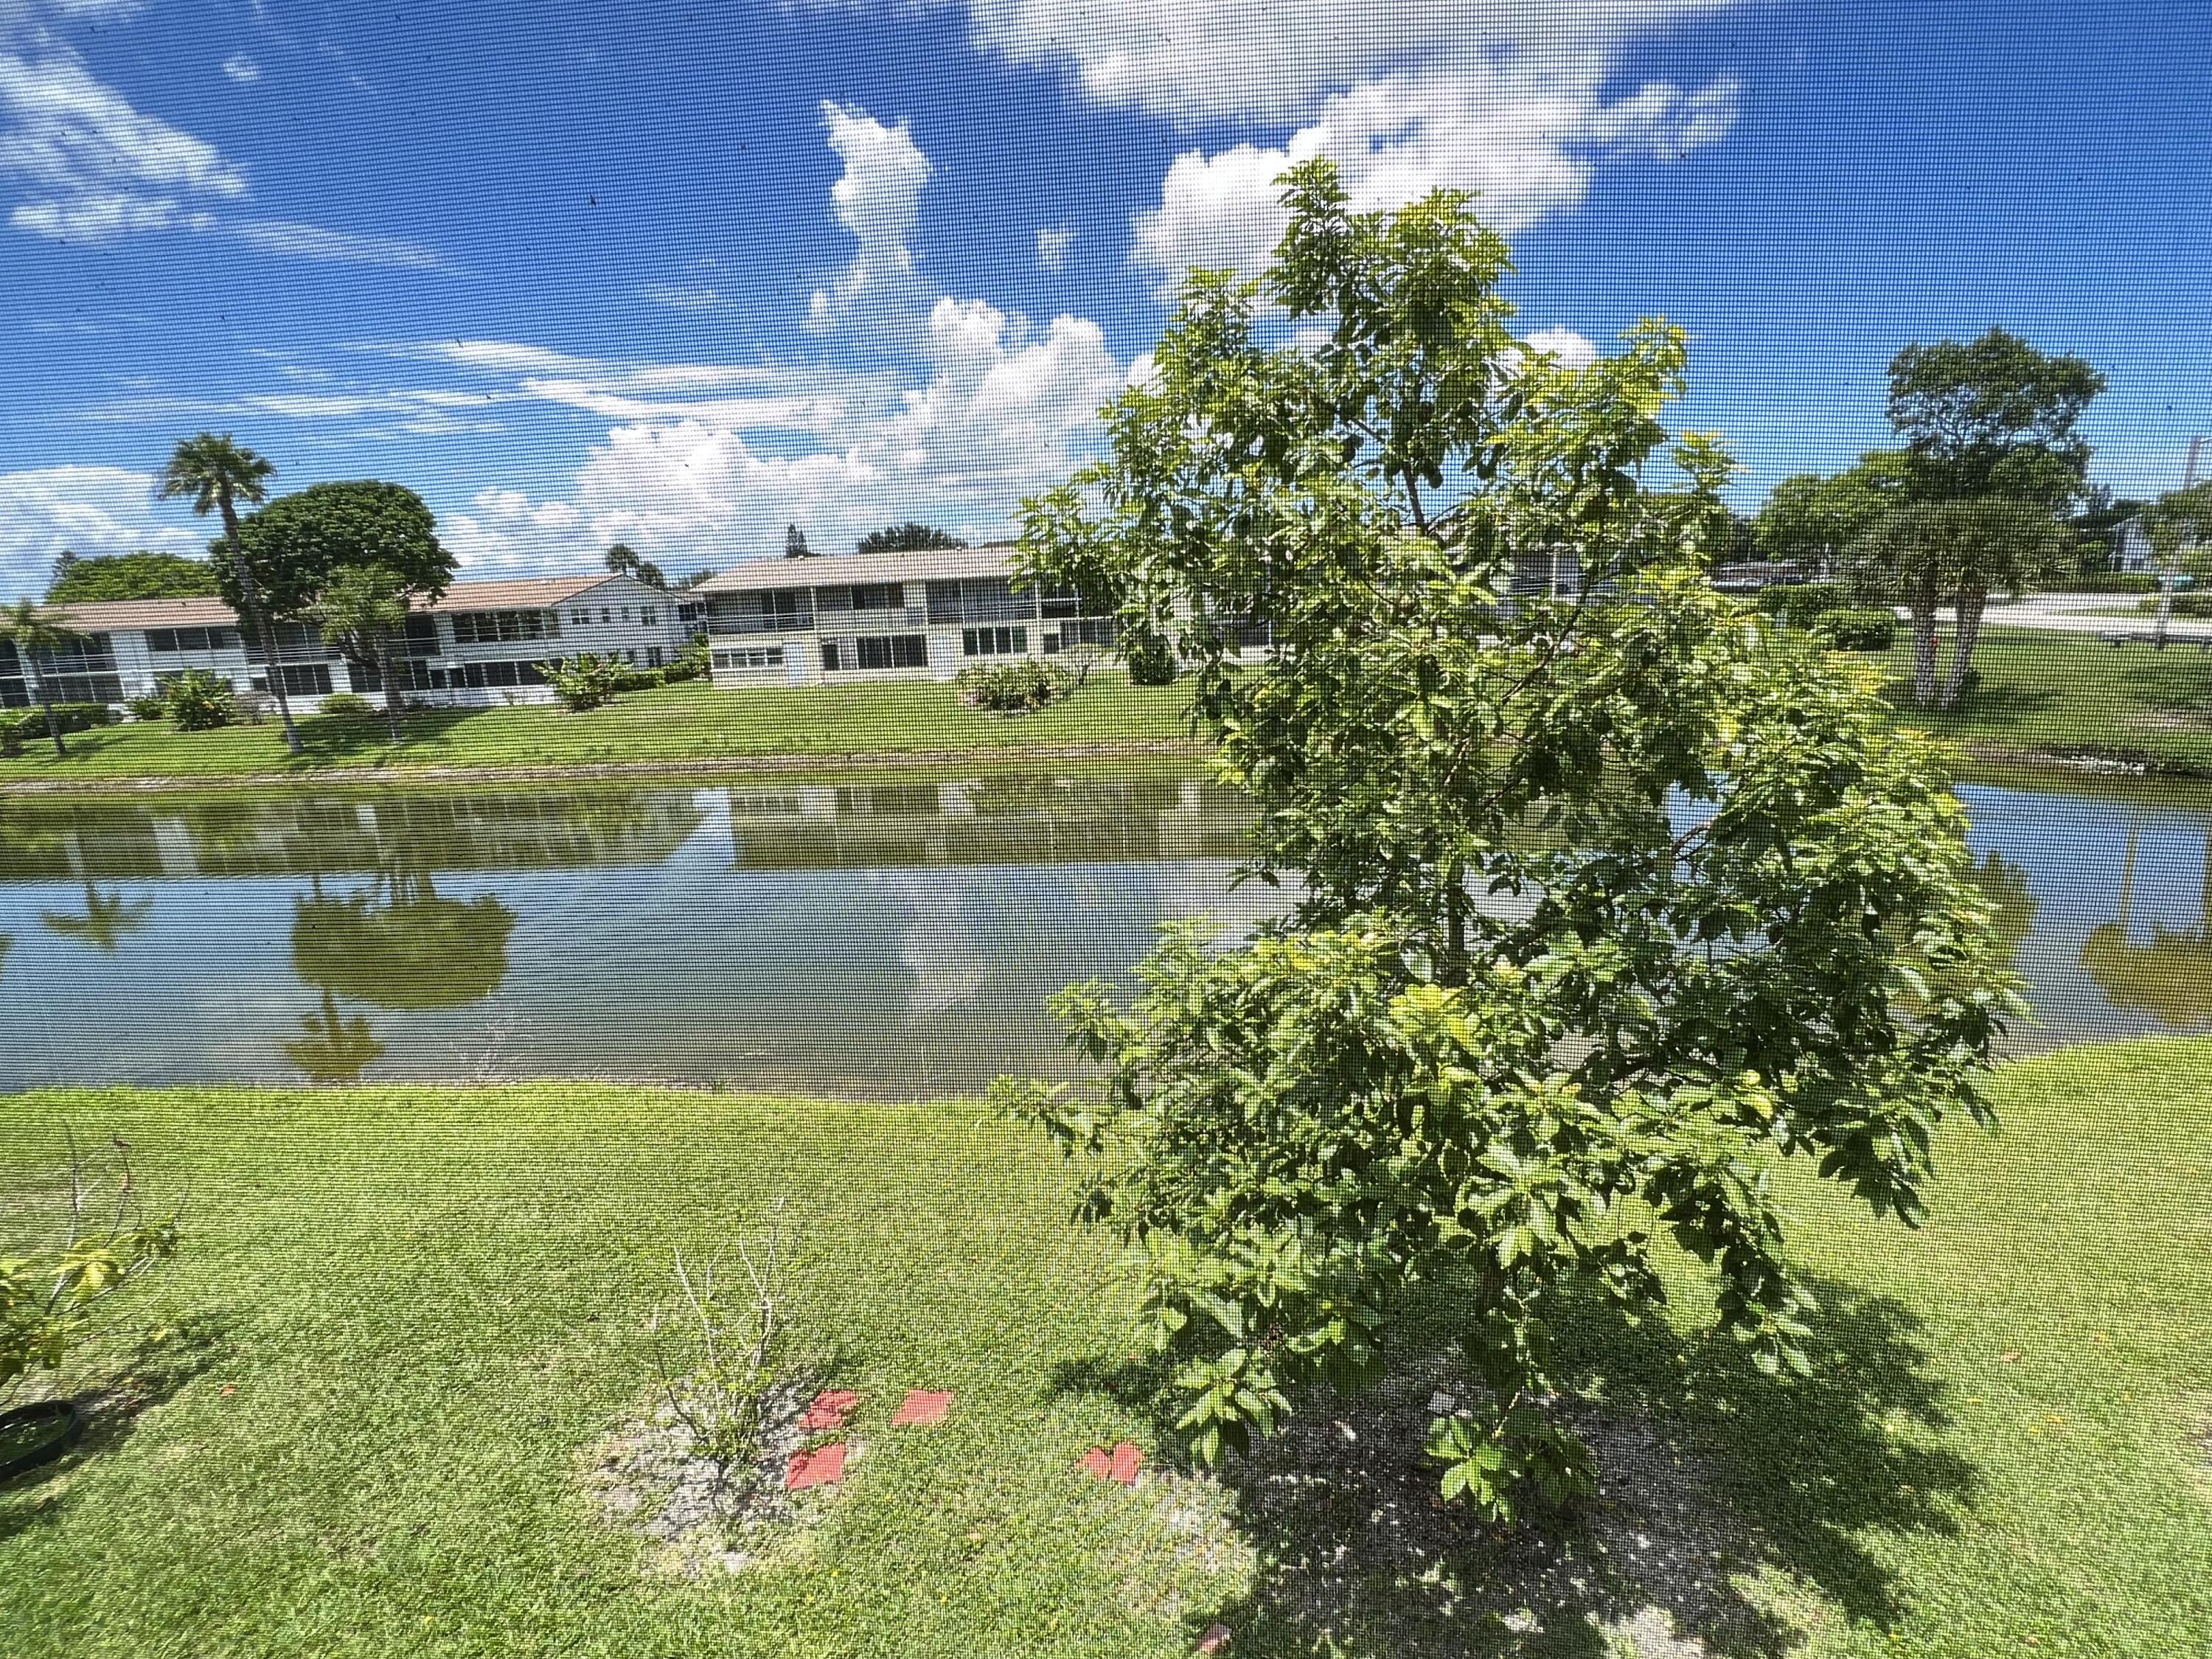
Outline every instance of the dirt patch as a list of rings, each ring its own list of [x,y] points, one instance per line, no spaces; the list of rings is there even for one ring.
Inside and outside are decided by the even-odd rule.
[[[1568,1516],[1528,1521],[1508,1532],[1487,1528],[1463,1507],[1443,1504],[1437,1468],[1422,1450],[1432,1416],[1468,1395],[1458,1377],[1441,1367],[1394,1380],[1357,1401],[1311,1407],[1252,1461],[1226,1472],[1241,1513],[1240,1529],[1260,1546],[1255,1613],[1320,1644],[1361,1632],[1391,1650],[1428,1655],[1490,1654],[1576,1639],[1601,1644],[1595,1650],[1641,1659],[1700,1659],[1703,1655],[1785,1655],[1799,1645],[1799,1634],[1739,1585],[1762,1553],[1743,1528],[1708,1498],[1699,1463],[1680,1437],[1649,1420],[1586,1401],[1556,1405],[1589,1443],[1601,1473],[1600,1494]]]
[[[635,1534],[646,1547],[641,1563],[650,1573],[695,1578],[711,1571],[736,1571],[798,1553],[838,1488],[831,1485],[795,1493],[785,1490],[785,1474],[793,1455],[823,1437],[803,1429],[800,1420],[816,1390],[811,1382],[780,1384],[763,1401],[764,1425],[759,1457],[750,1468],[727,1470],[697,1452],[693,1435],[665,1401],[629,1420],[580,1455],[581,1480],[603,1522]],[[864,1455],[865,1444],[847,1434],[847,1468]]]

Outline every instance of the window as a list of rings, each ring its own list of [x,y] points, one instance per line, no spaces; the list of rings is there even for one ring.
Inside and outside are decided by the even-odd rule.
[[[663,648],[659,647],[647,647],[647,666],[656,669],[663,665]]]
[[[631,619],[631,607],[624,605],[620,608],[621,619],[626,623]]]
[[[826,672],[927,666],[927,636],[916,634],[908,635],[866,636],[839,641],[826,641],[823,647],[823,666]]]
[[[928,619],[934,623],[1026,621],[1036,616],[1036,594],[1028,591],[1014,592],[1008,578],[990,577],[975,579],[931,580],[927,587]]]
[[[850,587],[850,608],[856,611],[898,610],[904,607],[903,585],[899,583],[854,584]]]
[[[278,666],[283,689],[288,696],[320,696],[331,694],[334,688],[330,669],[326,664],[288,664],[280,662]],[[266,671],[252,677],[250,684],[255,690],[266,691],[270,689]]]
[[[1025,627],[969,628],[963,634],[963,654],[968,656],[1026,654],[1028,647],[1028,631]]]
[[[649,606],[640,607],[639,619],[641,623],[647,625],[658,625],[658,607]]]
[[[149,651],[163,654],[195,651],[220,651],[235,647],[239,639],[236,629],[216,627],[149,630],[146,636]]]
[[[1110,647],[1114,642],[1115,625],[1112,617],[1066,621],[1056,632],[1047,632],[1042,639],[1043,649],[1048,654],[1084,647]]]
[[[612,621],[612,613],[611,608],[603,606],[600,610],[599,619],[601,625],[610,625]]]
[[[558,637],[557,613],[534,611],[463,611],[454,613],[452,620],[455,642],[459,645],[511,642]]]
[[[588,610],[580,608],[572,611],[571,619],[574,625],[580,627],[589,625],[590,615]]]
[[[398,648],[400,653],[411,657],[433,657],[441,654],[441,647],[434,617],[426,613],[411,613],[407,617]]]
[[[717,649],[713,654],[714,665],[718,671],[753,671],[781,667],[786,660],[783,647],[780,646]]]
[[[37,677],[56,703],[118,703],[124,699],[109,634],[100,633],[82,638],[53,653],[41,653],[36,660]],[[12,641],[0,641],[0,706],[24,708],[36,701],[32,683]]]

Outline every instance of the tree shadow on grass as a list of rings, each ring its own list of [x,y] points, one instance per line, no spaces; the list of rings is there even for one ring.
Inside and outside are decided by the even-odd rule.
[[[223,1315],[196,1314],[157,1328],[152,1328],[112,1340],[106,1355],[70,1377],[70,1395],[76,1400],[85,1419],[82,1439],[58,1460],[0,1483],[0,1541],[58,1519],[76,1494],[76,1474],[90,1463],[112,1456],[135,1433],[147,1411],[173,1398],[189,1382],[210,1370],[228,1351],[232,1322]]]
[[[1864,1541],[1869,1532],[1951,1533],[1976,1484],[1972,1468],[1929,1441],[1947,1420],[1915,1316],[1900,1304],[1831,1284],[1813,1286],[1825,1304],[1813,1337],[1814,1377],[1782,1382],[1759,1375],[1733,1339],[1712,1331],[1680,1338],[1662,1320],[1630,1327],[1608,1308],[1577,1304],[1562,1325],[1562,1373],[1582,1376],[1585,1391],[1557,1404],[1589,1442],[1601,1471],[1599,1497],[1565,1516],[1533,1518],[1506,1533],[1437,1499],[1437,1468],[1421,1453],[1436,1395],[1468,1392],[1449,1348],[1357,1399],[1310,1398],[1282,1435],[1220,1473],[1235,1498],[1236,1526],[1260,1560],[1254,1589],[1235,1605],[1202,1611],[1193,1632],[1218,1617],[1233,1627],[1240,1655],[1455,1656],[1781,1659],[1802,1641],[1793,1604],[1809,1597],[1832,1604],[1851,1620],[1887,1627],[1900,1614],[1899,1587]],[[1175,1444],[1168,1364],[1064,1367],[1059,1386],[1152,1413],[1162,1444]],[[1437,1303],[1408,1325],[1439,1334],[1449,1326],[1449,1304]]]

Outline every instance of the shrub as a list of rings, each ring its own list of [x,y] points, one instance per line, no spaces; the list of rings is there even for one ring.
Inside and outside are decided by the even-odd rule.
[[[2149,574],[2102,572],[2067,577],[2050,583],[2051,591],[2073,593],[2139,595],[2154,593],[2158,585],[2156,577]]]
[[[691,641],[673,662],[661,672],[661,684],[669,684],[708,678],[711,672],[711,653],[706,638],[702,635]]]
[[[564,662],[547,662],[541,666],[544,679],[563,706],[571,712],[584,712],[605,705],[624,689],[623,679],[629,671],[613,659],[589,653]]]
[[[51,1238],[0,1238],[0,1402],[33,1371],[59,1370],[70,1351],[94,1332],[97,1305],[177,1251],[179,1217],[149,1220],[129,1166],[127,1145],[118,1138],[110,1154],[90,1159],[73,1152]]]
[[[319,708],[323,714],[344,718],[365,718],[373,713],[371,706],[364,697],[351,692],[337,692],[323,696]]]
[[[55,704],[53,713],[56,726],[65,735],[114,724],[118,717],[109,706],[103,704]],[[45,711],[35,706],[10,715],[0,715],[0,732],[19,742],[43,739],[49,734]]]
[[[1818,581],[1800,584],[1775,586],[1762,590],[1758,599],[1759,608],[1793,628],[1811,629],[1819,617],[1846,606],[1849,599],[1841,583]]]
[[[125,706],[131,717],[141,721],[157,721],[167,718],[169,711],[166,696],[157,691],[127,700]]]
[[[1066,696],[1074,687],[1076,678],[1065,668],[1032,660],[1020,660],[988,666],[979,665],[963,670],[955,681],[967,706],[1006,714],[1021,714],[1041,708]]]
[[[1880,608],[1843,608],[1828,611],[1816,619],[1812,630],[1823,643],[1832,649],[1851,652],[1887,651],[1894,643],[1898,623],[1893,612]]]
[[[1172,684],[1177,677],[1178,668],[1173,647],[1169,641],[1156,632],[1133,629],[1125,633],[1121,647],[1133,684],[1158,687]]]
[[[206,670],[190,670],[178,675],[167,684],[167,696],[170,714],[179,731],[193,732],[216,728],[230,725],[237,718],[237,698],[229,680]]]

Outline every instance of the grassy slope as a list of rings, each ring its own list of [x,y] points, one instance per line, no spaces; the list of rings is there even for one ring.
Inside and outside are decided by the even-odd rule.
[[[191,1194],[191,1249],[162,1292],[215,1322],[217,1345],[154,1406],[43,1482],[0,1488],[0,1629],[20,1656],[362,1654],[1126,1655],[1182,1653],[1217,1608],[1234,1611],[1241,1654],[1311,1652],[1315,1638],[1185,1566],[1148,1505],[1068,1474],[1086,1443],[1158,1431],[1137,1407],[1057,1382],[1068,1365],[1121,1357],[1127,1305],[1099,1288],[1104,1248],[1067,1231],[1060,1166],[964,1107],[889,1110],[584,1088],[33,1096],[9,1104],[17,1132],[0,1151],[0,1195],[54,1150],[60,1125],[133,1136],[144,1171]],[[2197,1435],[2212,1403],[2212,1045],[2170,1042],[2062,1054],[2003,1075],[2004,1136],[1953,1135],[1935,1224],[1905,1237],[1801,1193],[1800,1255],[1826,1295],[1821,1373],[1795,1389],[1759,1380],[1685,1298],[1680,1328],[1580,1327],[1570,1344],[1622,1403],[1704,1445],[1713,1480],[1816,1655],[2160,1655],[2212,1650],[2212,1480]],[[638,1328],[674,1246],[710,1251],[742,1212],[781,1192],[805,1218],[811,1334],[838,1338],[873,1413],[908,1385],[945,1385],[961,1396],[952,1425],[925,1438],[877,1432],[811,1559],[733,1581],[691,1587],[635,1580],[629,1546],[589,1521],[569,1477],[574,1449],[600,1434],[643,1386]],[[1596,1656],[1593,1632],[1558,1618],[1543,1636],[1460,1626],[1472,1650]],[[1347,1620],[1340,1652],[1390,1653]],[[1747,1638],[1721,1651],[1778,1651]]]
[[[2172,766],[2212,775],[2212,657],[2185,643],[2159,653],[2146,646],[2109,647],[2094,635],[2021,629],[1993,629],[1984,635],[1973,658],[1982,682],[1956,714],[1924,714],[1910,707],[1910,642],[1872,659],[1883,672],[1903,721],[1968,744],[2021,752],[2084,750],[2148,755]]]
[[[1012,720],[963,708],[951,685],[913,682],[719,693],[700,681],[625,695],[607,708],[580,714],[542,706],[413,714],[403,745],[392,748],[381,719],[311,718],[300,722],[307,752],[296,762],[285,757],[280,728],[272,724],[185,734],[165,724],[131,724],[70,736],[69,757],[58,759],[50,747],[27,744],[22,757],[0,763],[0,781],[167,775],[205,777],[366,766],[549,766],[646,762],[684,763],[757,756],[997,750],[1042,744],[1187,739],[1186,688],[1139,688],[1111,675],[1096,677],[1065,703]]]

